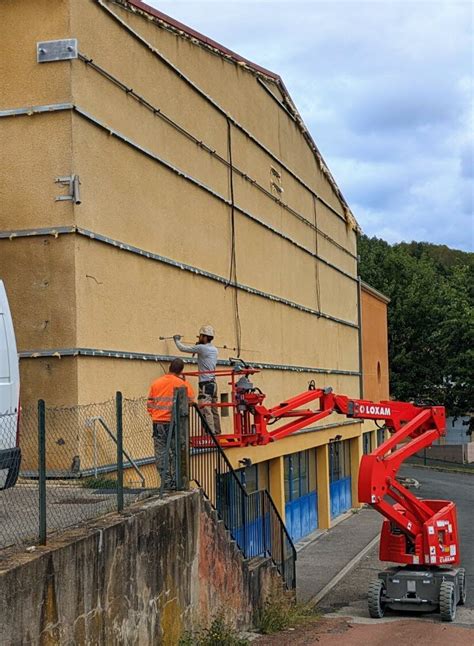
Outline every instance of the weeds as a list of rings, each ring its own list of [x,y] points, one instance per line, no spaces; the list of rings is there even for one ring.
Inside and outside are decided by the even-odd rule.
[[[81,486],[84,488],[97,489],[110,489],[115,490],[117,487],[117,480],[110,479],[106,478],[94,477],[87,477],[79,481]]]
[[[196,630],[185,634],[179,641],[179,646],[248,646],[249,643],[247,639],[240,638],[238,633],[230,622],[225,618],[224,610],[220,610],[214,617],[209,627],[205,628],[199,628]]]
[[[268,634],[275,633],[304,622],[317,618],[317,615],[313,607],[297,602],[291,592],[275,587],[272,590],[266,600],[263,609],[257,614],[256,621],[256,625],[259,631],[264,634]]]

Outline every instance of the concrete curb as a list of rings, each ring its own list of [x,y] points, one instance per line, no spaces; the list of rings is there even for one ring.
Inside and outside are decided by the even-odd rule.
[[[467,474],[474,475],[474,469],[469,468],[455,467],[444,466],[432,465],[427,465],[411,463],[406,462],[403,466],[406,466],[412,468],[428,469],[431,470],[448,473],[454,473]]]
[[[346,576],[360,561],[379,541],[379,535],[373,538],[356,556],[352,558],[350,562],[346,564],[335,577],[312,598],[308,601],[308,605],[315,606],[338,584],[340,580]]]

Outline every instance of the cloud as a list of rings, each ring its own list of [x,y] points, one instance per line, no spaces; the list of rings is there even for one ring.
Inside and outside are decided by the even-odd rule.
[[[212,2],[147,0],[151,4],[253,61],[280,74],[342,191],[365,232],[394,241],[417,239],[468,249],[473,249],[473,185],[472,122],[473,88],[472,39],[474,35],[473,5],[469,2],[413,1],[366,1],[297,2],[270,0],[249,3],[240,0]]]
[[[460,161],[461,163],[461,174],[463,178],[470,179],[474,179],[474,142],[470,141],[463,149],[462,148]]]

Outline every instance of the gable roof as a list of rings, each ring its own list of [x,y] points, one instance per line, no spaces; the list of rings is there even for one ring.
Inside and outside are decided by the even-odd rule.
[[[145,3],[141,0],[113,0],[118,4],[129,7],[136,12],[143,12],[151,16],[160,27],[168,29],[180,36],[189,39],[193,42],[220,54],[226,58],[247,69],[258,77],[262,77],[276,84],[284,98],[284,103],[280,103],[276,97],[270,92],[277,101],[290,115],[297,124],[315,156],[321,171],[326,177],[342,205],[346,221],[355,231],[359,232],[360,228],[349,206],[330,171],[324,159],[296,107],[281,77],[277,74],[243,57],[219,43]],[[264,83],[264,87],[268,89]]]
[[[197,40],[202,44],[211,47],[239,63],[244,63],[249,67],[276,81],[281,81],[281,77],[267,69],[262,67],[243,57],[214,40],[187,26],[164,13],[148,5],[141,0],[126,0],[127,3],[135,7],[144,11],[158,20],[175,29]]]

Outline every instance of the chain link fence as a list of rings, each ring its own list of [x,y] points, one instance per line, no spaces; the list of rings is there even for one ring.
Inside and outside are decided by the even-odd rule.
[[[146,409],[146,399],[125,399],[117,392],[117,397],[106,402],[70,407],[51,407],[41,401],[35,406],[22,408],[17,438],[17,415],[0,415],[0,549],[15,545],[45,543],[48,534],[66,528],[79,525],[84,522],[122,508],[140,499],[157,493],[160,483],[155,464],[151,422]]]

